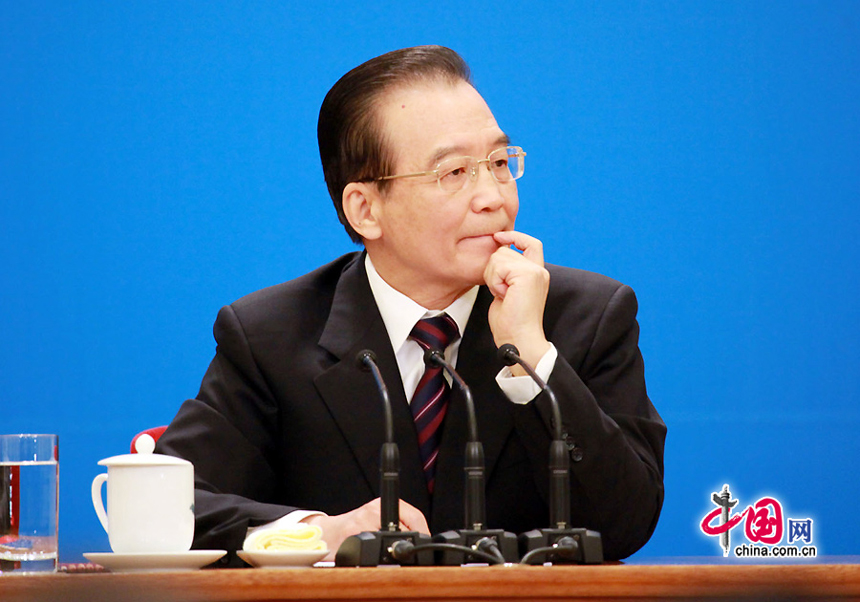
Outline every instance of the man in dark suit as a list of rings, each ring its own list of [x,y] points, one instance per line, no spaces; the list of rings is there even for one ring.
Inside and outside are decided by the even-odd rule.
[[[519,367],[505,368],[496,357],[496,347],[509,342],[546,378],[558,397],[571,461],[571,524],[601,531],[606,559],[624,558],[645,544],[654,529],[662,505],[664,424],[647,397],[636,319],[637,304],[631,288],[596,274],[544,264],[541,241],[513,229],[518,207],[516,179],[522,175],[525,153],[512,145],[469,80],[468,68],[455,52],[439,47],[418,47],[385,54],[350,71],[331,89],[321,108],[318,133],[325,178],[342,224],[366,252],[349,254],[299,279],[256,292],[222,309],[214,326],[218,348],[196,399],[187,401],[159,442],[159,451],[187,458],[196,465],[196,547],[237,550],[252,529],[298,521],[319,524],[332,552],[350,534],[379,528],[379,449],[383,439],[382,406],[372,378],[354,364],[358,350],[374,350],[391,393],[402,466],[400,513],[404,528],[432,533],[464,527],[462,457],[467,431],[464,399],[445,384],[433,391],[423,363],[418,323],[447,324],[453,329],[442,350],[472,389],[486,460],[487,527],[519,532],[548,526],[548,452],[552,429],[548,401]]]

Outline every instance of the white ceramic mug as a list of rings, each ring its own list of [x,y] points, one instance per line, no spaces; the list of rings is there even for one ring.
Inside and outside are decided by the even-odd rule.
[[[108,472],[97,476],[92,483],[92,497],[95,510],[103,527],[108,534],[111,548],[115,553],[172,553],[189,551],[194,531],[194,488],[193,465],[188,461],[173,457],[151,453],[151,448],[148,453],[127,454],[102,460],[97,464],[107,466]],[[107,512],[102,499],[102,485],[107,481]],[[138,446],[138,451],[147,451]]]

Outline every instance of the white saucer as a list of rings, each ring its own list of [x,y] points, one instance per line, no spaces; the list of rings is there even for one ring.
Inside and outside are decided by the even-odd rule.
[[[290,551],[243,551],[237,551],[237,555],[245,561],[255,567],[264,568],[296,568],[309,567],[321,560],[328,554],[328,550],[320,550],[306,551],[302,550]]]
[[[173,571],[199,569],[217,560],[226,554],[226,550],[191,550],[186,552],[166,553],[83,553],[84,557],[94,563],[102,565],[111,572]]]

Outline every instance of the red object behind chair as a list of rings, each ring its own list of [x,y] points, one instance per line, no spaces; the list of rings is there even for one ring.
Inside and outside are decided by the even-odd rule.
[[[148,434],[157,442],[160,437],[165,431],[167,429],[167,425],[152,428],[142,431],[136,435],[134,437],[131,442],[131,453],[137,453],[135,446],[137,440],[141,435]]]

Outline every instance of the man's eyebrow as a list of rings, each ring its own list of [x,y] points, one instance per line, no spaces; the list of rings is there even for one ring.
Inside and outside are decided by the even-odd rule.
[[[436,150],[428,160],[427,164],[430,168],[434,168],[441,161],[448,156],[454,154],[461,155],[465,153],[463,146],[445,146],[447,147],[442,147]]]
[[[454,146],[448,146],[437,149],[428,161],[428,166],[434,169],[436,165],[445,158],[450,155],[457,154],[458,156],[466,154],[465,147],[456,145]],[[500,147],[508,146],[510,143],[510,139],[508,135],[503,133],[495,140],[493,150]]]

